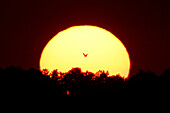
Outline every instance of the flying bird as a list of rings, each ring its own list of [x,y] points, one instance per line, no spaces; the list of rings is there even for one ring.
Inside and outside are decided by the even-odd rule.
[[[87,57],[88,54],[83,53],[84,57]]]

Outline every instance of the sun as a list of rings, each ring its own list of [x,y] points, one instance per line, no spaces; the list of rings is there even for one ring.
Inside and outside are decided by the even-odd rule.
[[[88,25],[85,25],[81,26],[73,26],[60,32],[53,37],[47,44],[44,48],[41,55],[40,60],[40,70],[47,69],[49,69],[49,71],[53,71],[54,69],[58,69],[59,72],[67,72],[71,69],[75,67],[79,67],[84,72],[88,71],[91,72],[95,73],[99,71],[100,70],[108,71],[109,72],[109,76],[113,75],[120,74],[121,77],[126,78],[128,77],[130,70],[130,58],[128,53],[125,47],[121,41],[115,36],[110,32],[102,28],[95,26]]]

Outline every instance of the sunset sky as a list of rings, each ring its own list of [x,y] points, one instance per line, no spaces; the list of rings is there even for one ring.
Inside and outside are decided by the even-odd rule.
[[[142,1],[134,0],[66,0],[52,0],[54,1],[46,0],[2,0],[0,4],[0,35],[1,33],[0,49],[1,53],[0,58],[0,68],[4,68],[8,67],[12,65],[21,67],[25,69],[28,69],[32,67],[39,69],[39,61],[41,53],[44,47],[52,37],[54,37],[58,32],[63,30],[69,27],[79,25],[92,25],[101,27],[111,32],[120,39],[127,49],[129,53],[131,61],[131,74],[135,74],[140,68],[146,71],[150,70],[160,75],[165,69],[170,68],[170,48],[169,44],[170,40],[169,31],[170,21],[170,13],[169,0],[140,0]]]

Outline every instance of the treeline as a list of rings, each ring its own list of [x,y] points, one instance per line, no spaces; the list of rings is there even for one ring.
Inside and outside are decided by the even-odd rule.
[[[166,95],[169,94],[170,84],[170,69],[165,70],[162,74],[161,76],[157,76],[155,73],[151,72],[145,72],[141,70],[135,75],[132,76],[126,79],[121,78],[119,75],[110,77],[108,77],[108,73],[102,72],[101,71],[100,76],[95,77],[95,74],[88,72],[83,73],[80,68],[74,68],[69,71],[70,72],[64,73],[59,73],[55,69],[50,75],[48,71],[49,70],[43,70],[42,72],[36,69],[32,68],[28,70],[25,70],[11,66],[11,67],[4,69],[0,69],[0,74],[1,80],[0,78],[1,86],[1,95],[17,97],[20,96],[25,96],[27,97],[34,96],[52,97],[61,96],[106,96],[123,95],[121,96],[132,95],[136,95],[140,94],[147,95],[155,95],[162,94]]]

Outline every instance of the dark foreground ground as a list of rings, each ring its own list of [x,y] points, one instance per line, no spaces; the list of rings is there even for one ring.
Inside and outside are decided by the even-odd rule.
[[[151,72],[145,72],[141,70],[137,74],[130,77],[126,79],[121,78],[119,75],[112,77],[107,77],[107,73],[101,73],[99,77],[95,77],[93,73],[88,72],[84,73],[79,68],[75,68],[64,74],[60,73],[60,74],[55,70],[52,74],[48,74],[48,73],[47,69],[42,72],[33,68],[29,69],[30,70],[25,70],[11,66],[11,67],[4,69],[0,69],[1,97],[15,97],[13,98],[22,97],[26,97],[24,98],[33,97],[47,97],[54,98],[64,96],[98,96],[102,97],[111,96],[120,96],[125,97],[128,95],[135,95],[156,96],[158,97],[165,96],[169,97],[170,85],[170,69],[165,70],[160,77]]]

